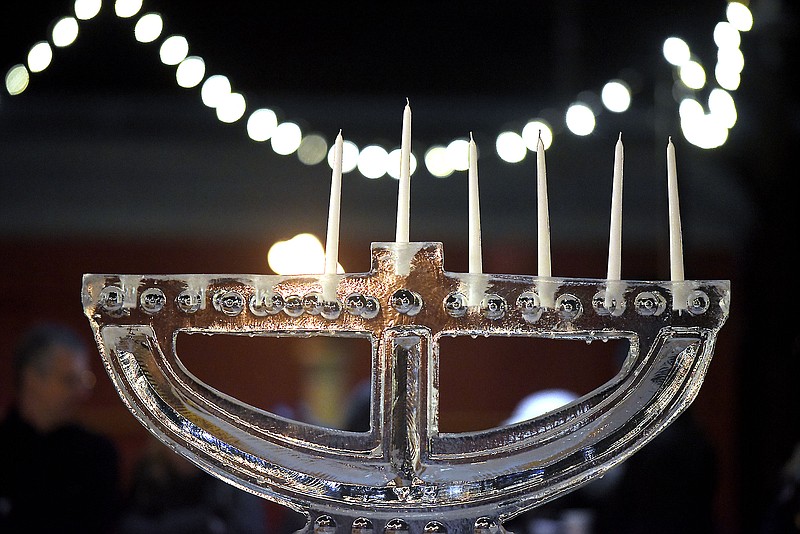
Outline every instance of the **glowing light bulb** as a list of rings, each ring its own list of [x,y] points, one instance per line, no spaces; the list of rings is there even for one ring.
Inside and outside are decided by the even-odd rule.
[[[302,139],[302,132],[300,128],[297,124],[290,122],[283,122],[276,127],[271,138],[271,144],[273,151],[281,155],[288,155],[294,153],[300,146]]]
[[[17,95],[23,92],[28,86],[30,77],[27,68],[23,65],[19,64],[10,68],[5,77],[5,84],[7,92],[11,95]]]
[[[134,35],[137,41],[144,43],[149,43],[154,41],[160,36],[163,29],[163,20],[160,14],[156,13],[147,13],[138,20],[134,28]]]
[[[499,157],[503,160],[509,163],[519,163],[524,159],[527,153],[527,147],[524,140],[521,135],[511,131],[507,131],[499,134],[496,139],[495,148]]]
[[[378,145],[370,145],[363,148],[360,152],[358,158],[358,169],[361,174],[370,179],[376,179],[381,177],[386,174],[388,162],[388,153],[384,148]]]
[[[631,92],[629,87],[623,82],[619,80],[612,80],[605,84],[601,93],[601,99],[605,107],[611,111],[619,113],[625,111],[630,107],[631,101]]]
[[[566,123],[568,128],[573,134],[581,136],[589,135],[594,129],[596,125],[596,119],[593,111],[587,105],[580,103],[575,103],[570,106],[566,113]]]
[[[691,53],[688,44],[683,40],[677,37],[669,37],[664,42],[662,50],[664,56],[667,61],[673,65],[680,66],[689,61],[691,57]]]
[[[227,77],[222,75],[211,75],[203,84],[201,90],[201,99],[205,105],[212,108],[216,108],[221,103],[225,96],[231,93],[231,84]]]
[[[142,0],[116,0],[115,5],[115,12],[119,18],[129,18],[137,14],[140,10],[142,6]]]
[[[430,147],[425,153],[424,162],[429,173],[435,177],[442,178],[449,176],[454,172],[454,168],[450,164],[447,152],[447,148],[443,146],[438,145]]]
[[[162,62],[166,65],[177,65],[187,57],[189,49],[188,42],[185,37],[178,35],[173,35],[166,39],[162,44],[160,48],[160,57]]]
[[[274,111],[270,109],[262,108],[253,112],[248,119],[247,124],[247,130],[249,137],[255,141],[260,142],[268,140],[272,135],[278,124],[277,116]]]
[[[55,24],[52,31],[52,40],[54,45],[58,47],[64,47],[68,46],[74,42],[78,35],[79,29],[77,20],[72,17],[64,17]]]
[[[76,0],[74,4],[74,9],[76,17],[80,20],[89,20],[95,17],[100,11],[102,4],[102,0]]]
[[[45,70],[50,64],[52,60],[52,49],[47,41],[42,41],[35,44],[28,53],[27,63],[28,61],[28,69],[32,72],[36,73]]]
[[[205,74],[205,64],[202,58],[195,56],[189,56],[180,63],[176,70],[176,80],[179,86],[186,88],[193,88],[200,84]]]

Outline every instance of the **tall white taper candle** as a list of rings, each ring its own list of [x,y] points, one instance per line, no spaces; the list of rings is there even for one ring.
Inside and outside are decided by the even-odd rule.
[[[482,273],[482,259],[479,193],[477,163],[477,148],[471,133],[470,136],[468,157],[469,161],[468,181],[469,195],[469,272],[472,274],[478,274]]]
[[[670,243],[670,272],[672,281],[684,281],[683,249],[682,244],[682,237],[677,180],[675,149],[670,136],[667,147],[668,198],[669,225]]]
[[[396,242],[401,243],[407,243],[409,239],[410,184],[410,167],[411,145],[411,112],[409,104],[407,100],[403,115],[400,170],[398,197],[396,232]]]
[[[340,130],[336,138],[334,147],[330,197],[325,255],[325,274],[333,274],[337,273],[339,240],[340,212],[342,169],[343,141],[342,135]]]
[[[544,277],[551,277],[551,271],[550,237],[549,216],[545,159],[545,151],[540,132],[537,144],[537,186],[538,254],[538,275]]]
[[[615,147],[615,156],[614,161],[610,227],[608,261],[607,280],[621,280],[621,243],[622,221],[622,196],[624,152],[620,134]]]

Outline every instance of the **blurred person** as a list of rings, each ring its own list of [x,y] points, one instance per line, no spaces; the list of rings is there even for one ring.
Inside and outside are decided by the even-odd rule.
[[[56,324],[44,324],[35,327],[22,336],[13,353],[14,397],[11,407],[0,424],[0,532],[29,534],[62,532],[105,533],[113,531],[118,506],[119,486],[118,453],[110,440],[83,427],[76,420],[77,409],[88,399],[94,384],[94,377],[89,368],[87,348],[78,336],[67,327]]]
[[[267,521],[264,503],[260,498],[214,477],[198,468],[188,460],[156,440],[152,440],[135,469],[131,489],[125,503],[119,529],[119,534],[265,534],[267,530]]]

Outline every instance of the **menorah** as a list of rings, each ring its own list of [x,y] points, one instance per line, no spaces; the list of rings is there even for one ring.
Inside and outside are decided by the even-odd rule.
[[[239,488],[290,507],[308,517],[302,533],[420,533],[424,532],[503,533],[503,521],[559,497],[602,475],[640,449],[683,412],[696,397],[713,354],[717,334],[728,316],[730,282],[683,280],[673,144],[668,143],[672,281],[630,281],[619,278],[622,148],[617,142],[608,279],[555,278],[549,271],[549,247],[543,143],[539,139],[538,162],[539,234],[539,275],[483,274],[481,267],[475,146],[470,140],[470,269],[465,274],[445,271],[442,243],[408,241],[410,110],[404,112],[397,241],[372,244],[370,271],[363,273],[337,273],[338,199],[341,176],[341,133],[336,142],[324,273],[316,275],[208,274],[172,275],[84,275],[82,299],[106,369],[127,408],[157,438],[207,472]],[[201,382],[184,366],[175,349],[180,332],[261,336],[322,336],[366,338],[371,342],[371,403],[369,432],[352,432],[295,421],[249,405]],[[515,424],[475,432],[447,433],[438,431],[439,345],[442,336],[469,335],[591,340],[628,340],[628,354],[617,375],[596,389],[555,410]]]

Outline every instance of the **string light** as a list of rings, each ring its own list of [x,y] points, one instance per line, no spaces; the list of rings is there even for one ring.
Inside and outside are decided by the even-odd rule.
[[[183,36],[179,35],[174,35],[167,38],[162,44],[159,51],[161,61],[166,65],[177,65],[188,56],[189,47],[187,39]]]
[[[180,62],[176,70],[176,81],[178,85],[184,88],[193,88],[201,83],[205,74],[205,63],[203,59],[197,56],[189,56]]]
[[[147,13],[138,20],[134,28],[134,35],[137,41],[144,43],[149,43],[154,41],[160,36],[163,29],[163,20],[159,13]]]
[[[277,127],[278,123],[277,115],[270,109],[261,108],[253,112],[248,119],[247,124],[247,131],[250,138],[255,141],[261,142],[269,140]]]
[[[232,123],[238,121],[244,114],[246,110],[246,102],[244,97],[242,94],[235,92],[231,92],[224,95],[216,107],[216,113],[219,120],[225,123]]]
[[[273,150],[280,155],[289,155],[295,152],[300,146],[302,139],[302,132],[299,126],[292,122],[284,122],[277,125],[271,138],[271,145]]]
[[[300,145],[297,150],[297,155],[300,162],[310,166],[315,165],[321,162],[326,158],[327,146],[326,140],[320,134],[310,134],[302,138]]]
[[[566,124],[569,130],[576,135],[583,136],[589,135],[594,131],[596,124],[595,114],[589,106],[583,103],[579,102],[569,106],[565,116]]]
[[[385,148],[378,145],[368,145],[359,152],[357,168],[361,174],[370,179],[376,179],[381,177],[387,173],[388,165],[388,154]]]
[[[30,72],[36,73],[41,72],[49,66],[53,58],[52,49],[47,41],[42,41],[35,44],[28,53],[27,61]]]
[[[684,97],[677,108],[682,131],[688,141],[702,148],[715,148],[723,145],[737,119],[736,107],[732,92],[738,89],[744,67],[744,57],[740,49],[741,33],[753,29],[753,16],[746,4],[730,0],[725,11],[725,19],[715,25],[712,36],[718,50],[713,79],[719,87],[709,88],[707,70],[692,53],[687,43],[679,37],[671,36],[664,41],[662,51],[664,59],[673,66],[677,79],[689,93],[708,89],[708,113],[697,96]],[[218,119],[224,123],[235,123],[244,116],[247,107],[244,95],[232,91],[230,80],[220,75],[206,76],[205,62],[200,56],[188,56],[189,46],[185,36],[174,35],[164,39],[159,48],[160,59],[165,65],[176,66],[176,83],[183,88],[201,87],[200,94],[204,104],[215,109]],[[246,122],[248,135],[255,142],[271,141],[272,150],[281,155],[295,154],[304,164],[313,165],[327,160],[331,166],[329,146],[320,134],[304,135],[297,124],[288,122],[280,123],[273,110],[260,109],[253,112]],[[495,151],[504,162],[517,163],[523,161],[527,151],[535,151],[540,135],[547,150],[553,142],[553,129],[546,120],[536,118],[527,122],[520,132],[504,131],[496,135]],[[395,162],[399,157],[397,148],[391,151],[374,144],[361,148],[345,140],[342,172],[347,173],[357,168],[373,179],[385,175],[398,178]],[[421,148],[424,165],[431,175],[442,178],[467,169],[467,140],[456,139],[448,143]],[[31,48],[25,65],[15,65],[8,70],[5,79],[6,91],[11,95],[19,95],[29,87],[30,75],[44,71],[53,60],[53,50],[48,41],[40,41]],[[51,42],[57,49],[69,46],[78,38],[79,22],[94,19],[102,9],[102,0],[74,0],[74,15],[60,18],[53,27]],[[575,102],[565,111],[564,120],[568,131],[579,136],[589,135],[595,130],[598,110],[582,102]],[[630,108],[633,97],[630,87],[622,80],[610,80],[602,87],[601,100],[606,110],[621,114]],[[134,38],[143,44],[152,43],[161,37],[164,27],[163,17],[158,13],[143,14],[134,25]],[[114,11],[119,18],[132,19],[142,10],[143,0],[115,0]],[[416,159],[412,153],[412,173],[417,169]]]
[[[706,89],[708,82],[705,69],[700,61],[694,57],[688,45],[681,38],[671,37],[664,42],[663,53],[668,62],[675,66],[677,78],[683,85],[683,89],[688,90],[693,94],[682,99],[679,106],[679,113],[681,129],[685,139],[696,146],[706,149],[718,148],[727,141],[730,129],[735,125],[738,116],[734,99],[731,93],[738,89],[745,63],[744,56],[740,49],[741,41],[741,32],[749,31],[753,25],[752,13],[746,5],[737,1],[730,1],[725,9],[726,20],[716,24],[713,31],[713,39],[717,47],[717,62],[714,68],[714,80],[720,87],[708,89],[708,112],[702,105],[697,91]]]
[[[99,12],[102,6],[102,0],[76,0],[74,4],[74,9],[77,20],[89,20],[95,17]]]
[[[66,47],[73,43],[77,37],[79,29],[77,20],[72,17],[64,17],[55,24],[52,31],[52,42],[57,47]]]
[[[630,87],[622,80],[612,80],[605,84],[601,92],[601,99],[605,107],[610,111],[617,113],[621,113],[627,110],[630,106],[632,97]]]
[[[388,153],[388,157],[387,174],[394,179],[400,179],[401,148],[397,148]],[[417,160],[412,152],[410,155],[410,165],[409,169],[411,175],[415,172],[417,165]]]
[[[142,0],[116,0],[115,5],[115,12],[119,18],[128,18],[132,17],[138,13],[142,7]]]
[[[501,133],[497,136],[495,146],[498,156],[504,161],[511,163],[519,163],[524,159],[527,153],[527,147],[525,142],[521,135],[511,131],[506,131]]]
[[[23,92],[27,87],[30,79],[28,71],[24,65],[19,64],[12,67],[8,72],[5,78],[6,90],[11,95],[17,95]]]
[[[449,162],[447,155],[447,148],[440,145],[434,145],[425,152],[424,159],[427,170],[435,177],[444,178],[452,174],[455,170]]]

